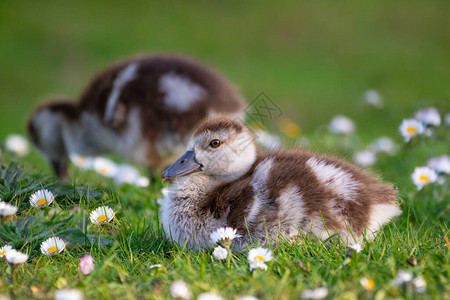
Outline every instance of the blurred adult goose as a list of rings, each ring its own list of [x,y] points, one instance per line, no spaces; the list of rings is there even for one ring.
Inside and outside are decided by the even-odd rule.
[[[28,123],[29,134],[38,150],[52,163],[55,173],[60,177],[66,177],[68,155],[73,153],[84,156],[90,156],[108,153],[115,153],[135,162],[154,168],[160,166],[166,167],[183,152],[194,127],[203,118],[222,114],[239,115],[243,112],[244,102],[233,86],[221,74],[209,67],[190,58],[172,55],[152,55],[136,57],[114,64],[94,77],[81,95],[79,102],[61,99],[48,102],[38,107],[31,116]]]
[[[397,201],[396,192],[391,185],[381,183],[381,181],[355,166],[340,159],[315,153],[298,150],[277,150],[264,153],[258,153],[254,144],[251,132],[239,122],[226,118],[214,118],[201,123],[188,143],[187,152],[163,173],[163,179],[170,179],[171,185],[161,207],[161,221],[167,235],[175,241],[195,249],[210,246],[210,234],[219,227],[226,226],[236,228],[242,237],[236,240],[236,246],[241,249],[252,240],[278,239],[282,234],[286,239],[298,236],[299,232],[313,234],[322,240],[336,233],[347,243],[362,241],[364,234],[368,240],[388,221],[401,213]]]

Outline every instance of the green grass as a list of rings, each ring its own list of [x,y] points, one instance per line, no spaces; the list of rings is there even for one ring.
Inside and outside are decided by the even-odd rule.
[[[249,102],[261,91],[265,92],[283,109],[283,116],[293,120],[301,126],[313,149],[348,157],[380,135],[388,135],[401,144],[397,129],[401,121],[419,107],[434,105],[443,113],[449,113],[450,41],[448,35],[450,2],[441,0],[425,1],[318,1],[258,1],[196,2],[181,4],[162,2],[78,1],[74,2],[48,1],[31,2],[15,1],[0,1],[0,145],[9,133],[25,133],[25,120],[36,104],[49,96],[64,95],[76,98],[92,75],[112,61],[139,52],[178,52],[194,56],[218,68],[238,86]],[[82,290],[86,299],[146,298],[167,299],[171,282],[180,279],[186,280],[195,296],[204,291],[214,291],[230,299],[249,293],[262,299],[297,299],[304,289],[326,286],[330,290],[329,298],[343,299],[450,298],[450,255],[444,237],[449,235],[449,184],[430,186],[418,193],[409,177],[416,166],[424,165],[429,158],[448,153],[449,130],[440,126],[434,137],[414,140],[410,147],[403,146],[397,156],[380,158],[372,170],[398,187],[403,214],[383,229],[375,240],[366,244],[363,251],[346,264],[346,247],[340,244],[319,243],[307,240],[295,244],[281,243],[274,249],[274,257],[267,272],[250,273],[246,254],[235,254],[230,269],[213,259],[210,252],[196,253],[183,249],[183,245],[172,245],[162,234],[158,219],[158,199],[162,185],[158,182],[147,189],[117,185],[92,173],[71,169],[71,182],[58,183],[52,178],[49,166],[34,152],[21,159],[5,153],[0,157],[0,197],[19,206],[19,213],[0,229],[1,245],[7,242],[30,255],[30,259],[17,270],[13,287],[6,262],[0,260],[0,293],[21,299],[52,297],[56,289],[67,286]],[[358,136],[347,145],[326,133],[324,126],[337,112],[355,119]],[[427,292],[419,295],[391,284],[399,270],[407,270],[426,279]],[[48,188],[57,194],[55,203],[48,209],[32,209],[28,203],[29,194],[42,187]],[[117,213],[114,223],[91,227],[88,215],[91,210],[102,204],[110,205]],[[69,243],[63,254],[49,257],[40,254],[40,242],[55,233]],[[368,88],[376,88],[385,99],[385,108],[378,110],[363,107],[358,100]],[[96,270],[86,277],[78,271],[79,257],[91,252],[96,261]],[[361,277],[374,278],[374,292],[365,291],[359,283]],[[165,268],[148,270],[155,263],[161,263]],[[75,206],[80,206],[80,211],[69,212]],[[279,119],[274,119],[272,128],[276,128]]]

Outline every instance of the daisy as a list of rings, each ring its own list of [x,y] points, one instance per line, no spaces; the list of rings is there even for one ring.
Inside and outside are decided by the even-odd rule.
[[[214,250],[212,254],[215,259],[220,260],[226,260],[228,255],[228,251],[224,248],[220,246],[217,246]]]
[[[74,289],[63,288],[56,291],[54,297],[55,300],[80,300],[84,299],[83,293],[81,291]]]
[[[391,138],[384,136],[375,140],[372,144],[372,149],[373,147],[375,151],[380,152],[386,153],[390,155],[394,155],[396,151],[396,146],[394,142],[393,142]]]
[[[302,292],[302,299],[321,299],[325,298],[328,294],[328,289],[325,287],[319,287],[319,288],[312,290],[306,290]]]
[[[248,258],[248,260],[250,264],[250,271],[255,270],[253,269],[259,268],[265,270],[267,270],[267,265],[264,263],[272,260],[272,253],[270,250],[260,247],[256,248],[249,251]]]
[[[29,256],[26,254],[13,249],[10,250],[9,250],[5,253],[5,257],[8,263],[15,265],[20,264],[21,264],[27,261]]]
[[[89,170],[93,168],[94,160],[94,159],[95,158],[82,156],[75,153],[73,153],[69,155],[70,159],[73,163],[75,165],[80,168],[85,170]]]
[[[1,248],[0,249],[0,257],[5,257],[5,254],[9,251],[13,249],[10,245],[6,245]]]
[[[90,254],[87,254],[81,258],[80,259],[79,268],[84,275],[87,275],[91,273],[95,268],[94,260]]]
[[[342,115],[336,115],[331,121],[328,127],[328,128],[331,133],[340,134],[350,134],[354,132],[355,130],[355,126],[352,120]]]
[[[13,135],[9,135],[6,139],[6,148],[17,155],[20,156],[26,155],[29,151],[28,141],[23,137],[23,136],[15,134],[11,134]]]
[[[405,138],[405,142],[409,142],[415,136],[423,134],[425,129],[424,125],[419,121],[414,119],[404,119],[401,124],[399,128],[401,135]]]
[[[427,164],[430,168],[435,170],[436,173],[450,174],[450,156],[446,155],[442,155],[444,156],[435,157],[430,159]]]
[[[150,183],[150,182],[149,178],[148,178],[144,176],[140,176],[135,180],[134,184],[139,187],[148,187]]]
[[[436,181],[437,180],[437,176],[436,172],[432,169],[428,167],[416,167],[412,175],[411,176],[413,183],[417,186],[417,190],[420,190],[425,186]]]
[[[93,224],[97,224],[105,222],[109,222],[114,218],[115,214],[113,210],[110,207],[106,206],[102,206],[97,208],[90,213],[90,219]]]
[[[259,299],[251,295],[246,295],[244,296],[239,296],[239,298],[237,299],[242,300],[257,300]]]
[[[62,252],[65,248],[65,242],[61,239],[58,237],[50,237],[42,243],[40,248],[42,253],[43,254],[47,255],[56,254]]]
[[[420,293],[424,293],[426,289],[426,283],[422,277],[418,277],[412,280],[412,284],[415,290]]]
[[[38,207],[49,206],[54,200],[54,194],[46,189],[44,189],[36,192],[30,197],[30,204],[34,207]]]
[[[206,292],[199,294],[197,300],[224,300],[224,298],[218,294],[216,293],[209,292]]]
[[[450,126],[450,113],[449,113],[445,115],[444,120],[446,126]]]
[[[230,245],[231,245],[231,241],[236,237],[240,236],[236,234],[237,230],[230,227],[220,227],[215,231],[211,233],[210,237],[211,239],[214,244],[220,243],[224,246],[226,247]]]
[[[423,109],[419,110],[415,113],[415,119],[416,119],[421,122],[425,125],[430,126],[439,126],[441,123],[441,118],[437,109],[433,107]]]
[[[170,292],[172,297],[176,299],[191,299],[191,293],[188,286],[184,281],[180,280],[173,282],[171,286],[170,287]]]
[[[372,106],[376,108],[382,108],[383,106],[383,101],[379,93],[375,90],[371,89],[372,90],[367,90],[363,95],[363,99],[364,103],[365,103]]]
[[[354,156],[354,162],[359,165],[363,167],[365,167],[372,166],[376,161],[376,153],[372,150],[365,150],[357,152]]]
[[[374,288],[375,284],[373,279],[369,279],[364,277],[362,279],[361,277],[360,284],[368,291],[372,291]]]
[[[397,278],[393,281],[393,285],[399,286],[397,285],[402,285],[411,281],[413,277],[413,276],[411,272],[399,271],[397,275]]]
[[[118,168],[116,173],[114,177],[114,180],[116,184],[133,184],[136,182],[140,175],[138,170],[132,166],[124,164],[123,164],[118,167]]]
[[[0,217],[7,217],[13,215],[17,212],[18,208],[19,207],[14,206],[0,200]]]
[[[117,173],[119,168],[116,163],[108,159],[102,157],[98,157],[94,159],[93,166],[95,171],[103,176],[112,178],[112,177],[116,176]]]
[[[154,264],[150,266],[149,269],[150,270],[156,268],[162,268],[162,265],[160,264]]]
[[[295,123],[288,119],[284,119],[280,122],[281,124],[281,131],[288,137],[292,139],[299,137],[301,133],[301,128]]]
[[[278,136],[274,135],[262,130],[258,130],[254,132],[255,140],[258,144],[264,147],[269,150],[273,150],[280,147],[281,145],[280,139]]]

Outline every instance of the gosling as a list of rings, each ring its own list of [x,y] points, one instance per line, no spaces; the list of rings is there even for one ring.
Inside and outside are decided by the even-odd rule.
[[[323,240],[333,236],[339,236],[346,244],[373,238],[378,230],[391,219],[401,213],[397,200],[396,190],[390,185],[381,183],[378,179],[357,167],[343,160],[333,157],[300,150],[280,150],[258,153],[254,143],[252,133],[238,121],[226,118],[213,118],[200,124],[189,141],[187,151],[163,173],[162,178],[170,180],[171,184],[161,207],[161,222],[167,236],[178,243],[197,250],[211,246],[210,234],[219,227],[227,226],[236,228],[240,237],[235,240],[235,248],[241,249],[255,241],[264,242],[273,242],[280,238],[293,239],[301,234],[310,235]]]
[[[172,55],[146,55],[128,59],[114,64],[94,77],[82,94],[78,102],[64,99],[53,100],[39,106],[32,114],[28,122],[28,133],[36,148],[50,161],[57,176],[62,179],[68,177],[67,168],[69,154],[88,156],[108,154],[116,154],[130,161],[149,167],[150,175],[154,175],[158,167],[166,167],[184,152],[189,138],[196,124],[207,116],[228,115],[242,118],[245,102],[233,85],[218,72],[202,63],[187,57]]]

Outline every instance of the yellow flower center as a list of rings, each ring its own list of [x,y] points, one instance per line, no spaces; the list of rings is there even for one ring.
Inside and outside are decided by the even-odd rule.
[[[2,251],[0,253],[1,257],[2,256],[6,254],[6,250]]]
[[[264,259],[264,257],[262,256],[258,256],[260,255],[256,256],[256,259],[260,260],[258,261],[263,261]]]
[[[295,138],[299,136],[301,132],[301,130],[299,126],[296,124],[291,122],[287,124],[286,124],[283,129],[284,133],[290,138]]]
[[[48,251],[49,254],[52,254],[58,251],[58,248],[55,246],[53,246],[49,248]]]
[[[430,181],[428,176],[423,175],[419,177],[420,182],[421,181],[424,181],[428,183]]]
[[[107,220],[107,216],[105,215],[101,215],[101,216],[97,218],[97,221],[100,222],[98,223],[103,222]]]
[[[100,169],[100,172],[103,173],[108,173],[108,169],[105,167],[104,167]]]
[[[413,127],[409,127],[405,130],[409,133],[411,133],[415,135],[416,133],[417,135],[417,129]]]
[[[40,206],[41,206],[47,203],[47,200],[45,198],[41,198],[41,199],[37,201],[37,205]]]
[[[77,161],[77,164],[81,166],[85,165],[85,163],[86,159],[83,157],[79,157]]]

